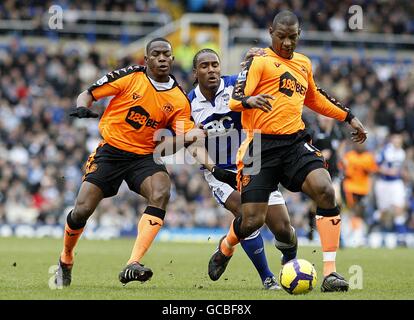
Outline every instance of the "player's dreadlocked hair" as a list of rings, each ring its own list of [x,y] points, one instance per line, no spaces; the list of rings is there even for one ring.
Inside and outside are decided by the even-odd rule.
[[[199,55],[203,53],[210,53],[215,54],[218,58],[220,62],[220,58],[218,54],[215,50],[208,48],[204,48],[200,50],[194,55],[193,62],[193,70],[195,70],[197,66],[197,63]],[[198,79],[196,77],[192,85],[194,85],[198,83]]]

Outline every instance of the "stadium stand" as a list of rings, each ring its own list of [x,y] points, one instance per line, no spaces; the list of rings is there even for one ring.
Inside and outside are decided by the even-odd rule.
[[[70,45],[49,47],[44,44],[29,44],[25,36],[52,37],[43,27],[38,14],[46,12],[52,2],[34,1],[25,2],[14,0],[0,3],[0,35],[4,36],[0,44],[0,193],[0,226],[7,224],[53,225],[62,224],[77,192],[82,176],[81,168],[98,140],[97,120],[72,120],[68,115],[78,93],[108,71],[137,61],[128,58],[117,62],[112,54],[98,49],[95,45],[97,39],[109,40],[103,33],[91,32],[94,36],[86,37],[87,46]],[[310,53],[315,69],[316,82],[352,109],[369,130],[368,151],[378,154],[388,140],[391,133],[403,134],[406,159],[402,176],[405,184],[407,203],[403,227],[397,229],[377,223],[369,232],[393,231],[402,234],[414,232],[414,60],[393,55],[365,55],[363,50],[355,55],[345,57],[323,48]],[[72,1],[69,6],[66,1],[57,1],[53,3],[78,12],[112,12],[110,20],[103,20],[103,25],[114,23],[113,12],[133,13],[152,12],[163,15],[160,24],[150,25],[151,30],[170,21],[172,17],[184,12],[222,13],[228,17],[231,29],[250,28],[266,29],[276,10],[291,8],[304,20],[304,28],[311,31],[347,32],[347,25],[343,23],[350,1],[333,2],[315,1],[258,1],[238,0],[216,1],[209,0],[189,1],[173,1],[175,13],[157,7],[157,1],[109,1]],[[227,227],[232,216],[217,206],[197,166],[168,166],[174,183],[171,200],[165,222],[168,227]],[[406,34],[414,34],[413,2],[409,1],[380,3],[376,1],[362,1],[362,6],[367,14],[367,26],[363,32]],[[135,227],[137,215],[145,205],[142,199],[132,195],[124,184],[117,197],[104,200],[92,217],[94,226],[116,227],[126,234]],[[299,195],[285,192],[285,196],[292,220],[300,236],[306,236],[309,231],[307,216],[310,204]],[[190,67],[177,62],[173,72],[187,91],[193,87]],[[362,226],[364,235],[376,218],[376,200],[371,195]],[[7,20],[38,23],[38,28],[31,27],[18,32],[7,24]],[[137,39],[127,38],[123,32],[110,39],[123,43]],[[305,120],[312,126],[317,126],[315,116],[308,112]],[[81,37],[80,33],[69,33],[58,37]],[[106,102],[95,105],[96,110],[103,112]],[[347,233],[352,234],[354,226],[349,221]],[[349,133],[344,126],[340,128],[348,138]],[[347,142],[347,150],[353,147]],[[145,29],[141,36],[149,32]]]

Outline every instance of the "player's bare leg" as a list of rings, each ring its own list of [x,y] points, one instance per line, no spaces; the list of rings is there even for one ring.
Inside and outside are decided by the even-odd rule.
[[[284,264],[289,261],[296,258],[297,252],[297,242],[296,231],[291,225],[289,216],[288,211],[285,205],[273,205],[268,207],[268,212],[266,216],[266,224],[275,237],[275,244],[276,248],[282,252],[282,256],[281,263]]]
[[[102,200],[104,196],[102,190],[92,183],[85,181],[82,184],[77,197],[74,209],[68,214],[64,234],[63,248],[59,259],[58,268],[56,275],[55,282],[57,286],[69,286],[71,282],[71,274],[74,261],[74,249],[82,233],[88,219],[92,214],[101,200]]]
[[[152,270],[141,263],[141,260],[151,245],[162,226],[165,214],[166,207],[169,201],[171,184],[169,176],[166,172],[157,172],[143,181],[140,188],[140,192],[148,201],[148,205],[143,214],[138,224],[138,234],[130,257],[125,268],[119,273],[119,279],[121,283],[125,284],[131,281],[137,281],[144,282],[150,279],[153,274]]]
[[[335,193],[328,170],[320,168],[310,172],[306,178],[301,190],[311,197],[317,203],[316,216],[316,223],[320,236],[323,252],[323,269],[324,279],[321,288],[322,292],[341,291],[347,291],[349,286],[346,280],[336,272],[336,252],[339,246],[341,221],[339,208],[336,203],[335,197]]]
[[[261,279],[264,289],[269,290],[277,290],[281,289],[277,282],[276,278],[269,268],[265,252],[263,239],[261,234],[259,230],[251,235],[247,238],[241,241],[241,245],[243,249],[255,267]],[[224,207],[232,213],[236,217],[241,216],[241,197],[239,192],[235,191],[230,194],[230,195],[225,202]],[[269,211],[272,206],[269,206]]]
[[[250,203],[242,204],[242,217],[238,217],[234,219],[230,227],[227,235],[221,238],[217,249],[210,259],[208,269],[209,276],[214,281],[218,280],[225,270],[233,254],[235,247],[240,241],[240,239],[244,239],[263,226],[266,216],[268,205],[267,203]]]

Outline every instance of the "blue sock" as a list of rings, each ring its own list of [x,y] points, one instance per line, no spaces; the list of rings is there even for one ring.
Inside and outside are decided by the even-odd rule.
[[[253,263],[261,278],[262,282],[268,277],[274,276],[270,269],[269,269],[264,249],[264,244],[263,239],[259,231],[258,231],[253,234],[253,238],[249,237],[239,242],[248,256]]]
[[[297,245],[296,247],[287,249],[280,249],[281,253],[282,251],[283,256],[282,260],[282,264],[284,264],[291,260],[295,259],[297,255]]]

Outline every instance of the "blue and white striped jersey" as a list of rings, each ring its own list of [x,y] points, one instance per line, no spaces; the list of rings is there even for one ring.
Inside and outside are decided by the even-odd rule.
[[[209,137],[206,141],[206,147],[212,160],[221,168],[230,169],[236,169],[235,163],[237,151],[242,141],[241,131],[242,127],[241,122],[241,113],[229,110],[229,103],[237,76],[223,76],[215,97],[214,101],[208,101],[202,94],[198,85],[193,90],[189,92],[188,97],[191,103],[192,117],[196,124],[203,124],[204,128],[209,131]]]
[[[401,173],[406,156],[405,151],[401,148],[396,148],[392,143],[388,143],[380,152],[377,156],[377,164],[380,166],[385,166],[389,168],[397,168],[399,172],[396,176],[383,175],[379,175],[381,179],[386,180],[394,180],[401,179]]]

